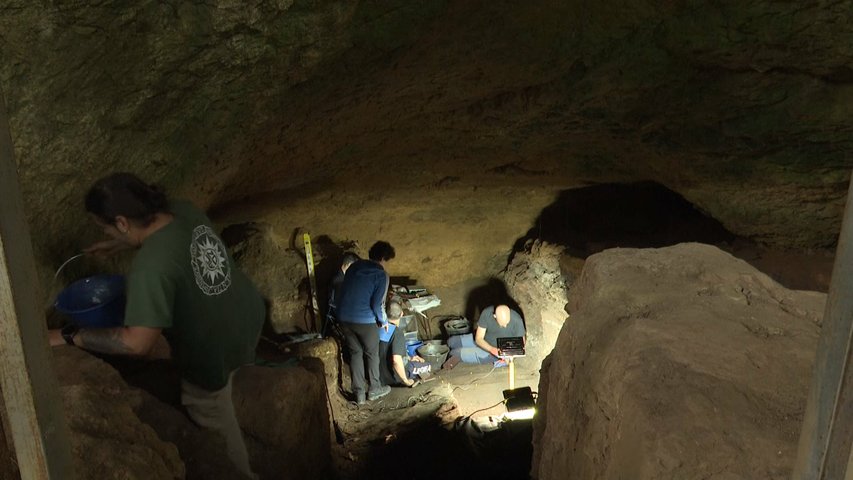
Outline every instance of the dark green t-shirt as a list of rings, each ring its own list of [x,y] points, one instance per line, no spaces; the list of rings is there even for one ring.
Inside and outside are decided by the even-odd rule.
[[[146,238],[135,257],[128,277],[125,325],[162,328],[184,379],[203,388],[213,391],[224,387],[231,372],[241,366],[252,362],[265,315],[265,307],[261,296],[251,282],[234,264],[224,245],[211,227],[211,223],[204,213],[188,202],[174,202],[170,205],[174,220]]]
[[[525,329],[523,320],[519,313],[514,310],[510,309],[510,320],[506,327],[500,326],[494,316],[494,305],[484,309],[481,314],[478,321],[478,327],[482,327],[486,330],[484,338],[489,344],[496,347],[498,338],[513,337],[525,337]]]
[[[393,367],[393,355],[400,355],[404,363],[407,363],[408,357],[404,332],[399,328],[395,328],[388,342],[384,342],[380,341],[379,349],[380,365],[380,379],[384,385],[400,385],[404,383],[402,379],[397,374]]]

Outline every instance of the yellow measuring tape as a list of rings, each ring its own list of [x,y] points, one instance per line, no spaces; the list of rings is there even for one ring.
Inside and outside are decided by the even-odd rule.
[[[309,278],[310,291],[312,307],[313,320],[314,324],[313,327],[314,331],[317,331],[317,323],[319,316],[319,309],[317,297],[316,279],[315,278],[313,254],[312,249],[310,235],[304,232],[303,237],[304,247],[306,258],[307,269]]]

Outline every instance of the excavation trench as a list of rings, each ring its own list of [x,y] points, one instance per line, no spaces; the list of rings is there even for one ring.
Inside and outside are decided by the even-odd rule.
[[[376,239],[386,239],[397,245],[399,263],[390,267],[395,283],[424,286],[443,300],[418,327],[421,339],[447,340],[439,320],[453,314],[474,320],[485,306],[507,302],[524,314],[528,335],[528,355],[516,361],[514,385],[554,396],[554,378],[539,377],[556,368],[551,354],[571,310],[570,297],[589,257],[600,252],[663,247],[684,242],[709,243],[753,263],[783,284],[816,290],[825,290],[832,258],[829,252],[791,252],[771,250],[734,235],[673,192],[651,182],[625,185],[601,185],[531,196],[543,206],[537,211],[509,209],[500,201],[509,191],[476,194],[477,199],[459,203],[471,191],[453,189],[425,204],[405,203],[392,192],[356,215],[332,197],[274,205],[262,204],[223,209],[216,219],[227,227],[222,234],[238,262],[256,281],[268,300],[271,319],[258,350],[260,367],[254,367],[235,385],[235,400],[254,463],[261,478],[424,478],[465,478],[486,473],[491,478],[524,478],[542,466],[540,450],[534,455],[532,438],[539,449],[549,441],[541,435],[563,435],[546,429],[555,410],[542,404],[535,435],[532,422],[516,421],[497,426],[506,409],[503,393],[509,386],[509,369],[463,364],[437,372],[433,379],[414,388],[394,388],[389,396],[360,407],[351,402],[349,369],[334,338],[293,341],[313,320],[306,314],[307,293],[304,262],[294,238],[310,228],[314,234],[319,285],[326,285],[343,251],[362,250]],[[168,363],[151,363],[107,358],[129,386],[103,386],[104,376],[117,383],[101,364],[80,361],[77,353],[57,359],[65,385],[98,385],[123,391],[137,386],[143,398],[130,403],[142,424],[151,424],[161,440],[178,446],[177,457],[164,450],[163,458],[184,462],[187,478],[231,478],[228,469],[210,461],[217,442],[196,440],[204,437],[178,414],[177,377]],[[500,235],[484,234],[483,219],[504,218]],[[394,220],[377,231],[374,225],[359,220],[379,213]],[[317,220],[319,210],[331,223]],[[575,418],[568,428],[580,428]]]

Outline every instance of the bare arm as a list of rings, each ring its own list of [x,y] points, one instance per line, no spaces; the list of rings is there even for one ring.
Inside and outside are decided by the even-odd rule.
[[[93,255],[102,258],[107,258],[121,251],[131,248],[129,244],[113,239],[97,242],[84,249],[83,252],[89,255]]]
[[[414,380],[408,379],[406,374],[402,356],[398,355],[392,355],[392,365],[394,370],[397,374],[403,381],[406,386],[411,386],[414,384]]]
[[[497,347],[490,345],[485,339],[486,329],[478,326],[476,332],[475,337],[475,341],[476,345],[493,355],[497,357],[500,353]]]
[[[161,338],[161,329],[146,327],[119,327],[103,329],[81,329],[74,338],[74,344],[79,347],[94,352],[117,355],[140,356],[148,356]],[[52,346],[66,344],[59,330],[50,330],[49,339]]]

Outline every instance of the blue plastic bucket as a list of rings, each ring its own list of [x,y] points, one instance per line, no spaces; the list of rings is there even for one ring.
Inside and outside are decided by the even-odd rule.
[[[424,344],[420,341],[416,341],[414,342],[407,342],[406,347],[408,356],[411,357],[416,355],[417,353],[417,349]]]
[[[71,322],[81,328],[103,328],[114,327],[123,325],[125,302],[125,278],[120,275],[97,275],[79,280],[71,284],[59,293],[54,305],[56,310],[68,316]]]

